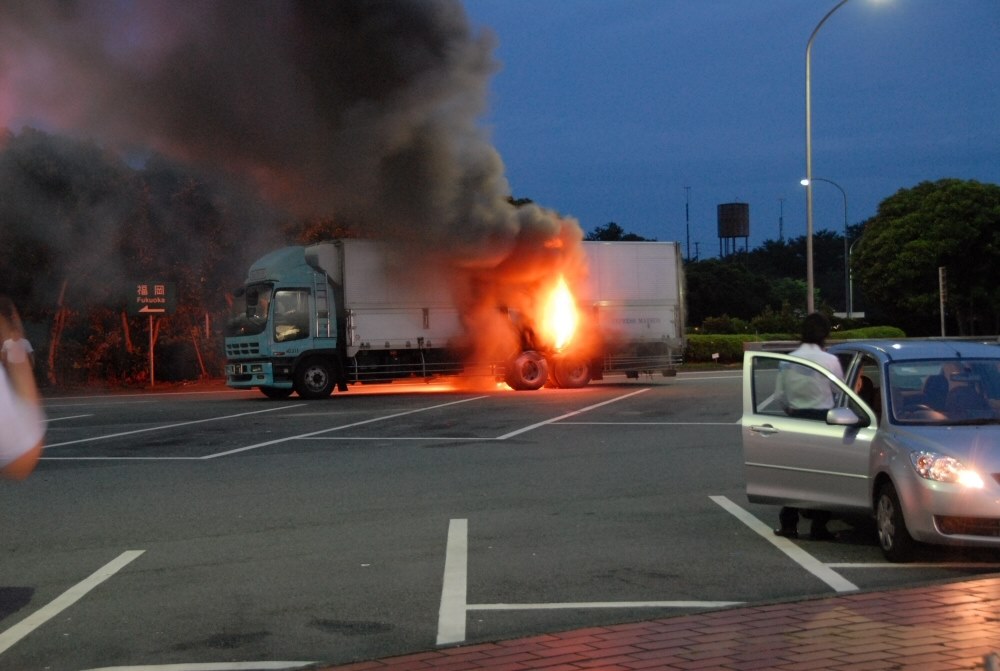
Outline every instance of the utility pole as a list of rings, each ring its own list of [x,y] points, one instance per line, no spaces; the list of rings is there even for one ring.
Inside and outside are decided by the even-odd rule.
[[[686,219],[686,250],[687,260],[691,261],[690,238],[690,218],[689,214],[690,200],[690,194],[691,186],[684,186],[686,193],[685,213]]]
[[[784,242],[783,229],[783,206],[785,199],[783,198],[779,198],[779,218],[778,222],[779,242]]]

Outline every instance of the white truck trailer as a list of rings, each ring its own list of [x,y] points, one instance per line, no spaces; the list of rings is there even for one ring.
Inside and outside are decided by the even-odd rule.
[[[514,333],[524,327],[515,314],[497,322],[515,334],[509,341],[523,344],[494,361],[471,360],[475,338],[456,298],[456,283],[463,279],[445,265],[403,264],[391,246],[370,240],[346,239],[309,245],[283,248],[267,254],[251,266],[245,285],[236,294],[236,315],[226,326],[227,385],[237,388],[257,387],[270,398],[285,398],[294,392],[304,398],[322,398],[353,383],[487,371],[517,389],[536,389],[546,384],[567,387],[580,387],[611,372],[673,374],[684,353],[684,285],[678,244],[650,242],[583,242],[590,272],[574,291],[581,335],[560,349]]]

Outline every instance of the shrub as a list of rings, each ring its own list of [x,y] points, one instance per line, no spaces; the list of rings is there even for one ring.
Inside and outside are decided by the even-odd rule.
[[[764,333],[762,334],[688,334],[684,361],[693,363],[714,361],[712,354],[718,354],[718,363],[729,364],[742,362],[745,342],[791,341],[798,342],[800,335],[796,333]],[[900,329],[888,326],[878,326],[842,331],[835,331],[830,334],[830,340],[868,339],[881,338],[903,338],[906,334]]]

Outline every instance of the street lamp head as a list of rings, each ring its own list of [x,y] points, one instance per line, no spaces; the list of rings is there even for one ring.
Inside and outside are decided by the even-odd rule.
[[[804,178],[800,180],[800,184],[803,186],[807,186],[810,184],[810,180],[808,178]]]

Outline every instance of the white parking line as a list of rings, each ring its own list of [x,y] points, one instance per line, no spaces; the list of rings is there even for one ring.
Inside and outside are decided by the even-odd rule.
[[[119,408],[125,406],[131,407],[131,406],[152,404],[158,402],[153,400],[131,400],[125,403],[108,403],[104,402],[82,403],[68,403],[56,404],[51,402],[52,399],[43,399],[43,406],[45,410],[56,408],[85,408],[90,406]],[[102,398],[98,396],[92,398]],[[78,397],[81,398],[90,398],[88,397]]]
[[[468,524],[466,519],[452,519],[449,525],[438,627],[437,644],[444,645],[464,641],[466,636]]]
[[[584,426],[599,425],[622,426],[739,426],[742,420],[737,420],[730,422],[677,422],[673,421],[669,422],[631,422],[627,421],[613,422],[585,422],[581,421],[575,422],[560,422],[561,425],[577,425]]]
[[[218,417],[213,417],[145,428],[75,440],[47,444],[46,448],[56,447],[91,442],[155,431],[166,430],[184,426],[216,421],[220,421],[280,410],[285,410],[298,407],[304,404],[297,404],[274,407],[261,410]]]
[[[858,587],[835,572],[827,565],[821,562],[788,539],[774,535],[773,530],[753,515],[723,496],[709,496],[710,499],[729,512],[755,532],[772,544],[809,572],[827,584],[837,592],[857,591]]]
[[[193,391],[165,391],[161,392],[149,391],[143,391],[135,393],[120,393],[90,394],[70,396],[60,396],[44,397],[43,401],[46,405],[50,402],[69,400],[84,400],[91,401],[98,399],[116,400],[121,399],[144,398],[159,396],[178,396],[234,394],[256,395],[253,389],[220,389],[213,390]]]
[[[0,633],[0,655],[36,629],[71,606],[88,593],[142,554],[144,550],[126,551],[82,581],[68,590],[51,602],[4,632]]]
[[[263,661],[259,662],[198,663],[191,663],[156,665],[103,667],[84,671],[285,671],[314,666],[318,662],[292,661]]]
[[[699,601],[681,600],[667,601],[567,602],[545,603],[508,603],[468,604],[467,587],[468,519],[452,519],[449,525],[438,627],[437,646],[463,642],[466,637],[466,620],[468,611],[489,611],[580,609],[612,609],[669,608],[702,609],[719,608],[740,605],[739,601]]]
[[[533,424],[497,437],[496,440],[504,440],[559,421],[566,418],[575,416],[606,405],[620,401],[645,392],[649,391],[649,387],[639,390],[574,411],[559,416],[554,418]]]
[[[74,415],[56,418],[46,418],[45,422],[49,423],[59,421],[63,421],[71,419],[75,419],[94,416],[92,413],[89,414]]]
[[[500,611],[523,610],[591,609],[614,608],[719,608],[740,605],[744,602],[736,601],[701,601],[678,600],[674,601],[646,601],[624,602],[571,602],[549,603],[525,603],[467,604],[466,610],[496,610]]]
[[[461,437],[437,437],[433,436],[423,437],[377,436],[309,436],[300,438],[297,440],[332,441],[358,441],[362,442],[366,441],[389,442],[395,441],[412,442],[447,442],[451,441],[460,442],[468,442],[472,441],[479,442],[485,440],[495,440],[493,439],[483,439],[475,436]]]
[[[838,562],[832,562],[825,565],[834,568],[865,569],[871,568],[888,569],[926,568],[943,569],[955,569],[959,570],[978,569],[994,571],[1000,568],[1000,563],[988,562],[923,562],[901,563],[880,562],[864,563]]]
[[[486,398],[485,396],[479,396],[417,409],[392,414],[373,418],[317,431],[272,440],[218,453],[203,456],[199,459],[211,459],[226,456],[260,448],[289,441],[304,439],[323,434],[387,420],[469,402]]]

